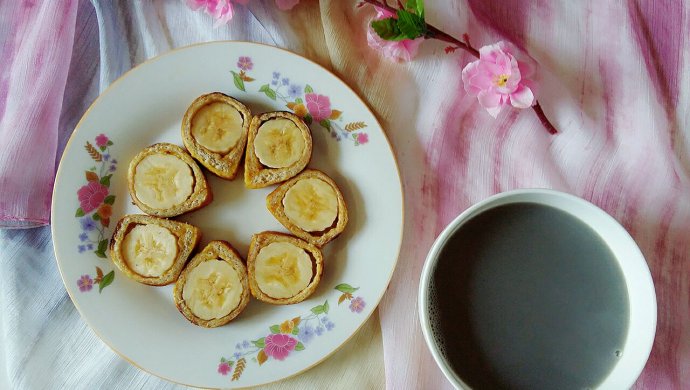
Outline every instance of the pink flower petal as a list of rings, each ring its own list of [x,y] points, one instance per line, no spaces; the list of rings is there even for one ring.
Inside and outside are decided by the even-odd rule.
[[[375,10],[376,10],[377,14],[375,18],[378,19],[383,19],[392,17],[396,17],[396,14],[384,8],[374,6]]]
[[[275,2],[278,8],[284,11],[292,9],[295,6],[301,1],[299,0],[275,0]],[[246,0],[244,0],[246,5]]]
[[[520,86],[517,90],[510,95],[510,101],[513,107],[520,108],[527,108],[532,106],[535,101],[534,96],[530,88],[524,86]]]
[[[475,61],[466,65],[462,71],[462,79],[464,87],[466,92],[472,96],[476,96],[481,90],[481,88],[475,86],[470,83],[470,79],[476,76],[478,72],[479,61]]]

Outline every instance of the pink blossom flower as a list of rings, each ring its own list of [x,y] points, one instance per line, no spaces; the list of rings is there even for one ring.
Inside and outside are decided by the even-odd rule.
[[[479,103],[495,118],[503,107],[509,104],[517,108],[527,108],[536,104],[535,94],[536,83],[531,79],[535,73],[536,65],[533,59],[526,55],[522,55],[520,59],[515,58],[522,53],[509,42],[501,41],[493,45],[484,46],[480,50],[480,59],[469,64],[462,70],[462,80],[467,93],[478,98]]]
[[[101,146],[107,146],[107,144],[109,140],[107,136],[103,134],[99,134],[95,139],[96,145],[100,147]]]
[[[84,213],[88,213],[98,207],[108,195],[108,188],[97,181],[91,181],[79,189],[77,193],[81,208]]]
[[[353,312],[361,313],[365,307],[367,305],[366,304],[362,297],[355,297],[351,302],[349,306],[350,310]]]
[[[93,279],[88,275],[82,275],[80,279],[77,282],[78,287],[81,292],[86,292],[91,290],[93,286]]]
[[[368,141],[368,134],[366,133],[358,133],[356,139],[358,144],[366,144]]]
[[[194,10],[202,9],[216,20],[214,27],[217,27],[226,23],[232,19],[234,13],[233,8],[233,3],[246,5],[249,0],[187,0],[188,6]]]
[[[290,10],[300,2],[300,0],[275,0],[275,2],[279,9],[284,10]]]
[[[288,355],[290,351],[294,350],[297,344],[297,340],[285,334],[271,334],[265,337],[265,346],[264,351],[266,355],[278,360],[284,360]]]
[[[247,71],[251,70],[253,67],[253,63],[250,57],[245,56],[241,56],[238,60],[237,65],[238,68],[242,70]]]
[[[228,374],[230,370],[230,365],[227,363],[229,362],[221,362],[218,367],[217,371],[222,375],[224,375],[224,376]]]
[[[329,97],[313,93],[307,93],[305,97],[307,108],[309,112],[314,120],[319,121],[329,118],[332,113]]]
[[[393,61],[400,62],[406,62],[410,61],[416,56],[419,46],[424,39],[421,37],[413,40],[409,39],[405,39],[400,41],[388,41],[380,38],[376,32],[369,26],[367,33],[367,41],[369,46],[374,49],[382,51],[384,56]],[[396,14],[379,7],[375,7],[377,14],[374,20],[379,20],[392,17],[397,18]]]

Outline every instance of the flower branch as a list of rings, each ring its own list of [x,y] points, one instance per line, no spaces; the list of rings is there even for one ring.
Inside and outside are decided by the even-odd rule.
[[[536,67],[529,55],[518,61],[519,51],[510,44],[502,42],[478,50],[470,44],[468,35],[464,33],[462,41],[441,30],[425,22],[423,0],[408,0],[405,6],[398,0],[399,8],[391,7],[383,0],[361,0],[358,6],[372,5],[378,9],[378,18],[371,23],[371,27],[381,39],[409,45],[422,39],[435,39],[454,45],[446,47],[446,54],[461,48],[480,60],[467,64],[463,72],[463,82],[468,93],[478,97],[480,103],[494,118],[504,105],[510,104],[517,108],[532,108],[542,124],[551,135],[558,132],[546,116],[542,108],[534,96],[533,91],[536,86],[534,82],[528,79]],[[402,59],[409,60],[414,53],[409,53]],[[382,48],[380,43],[375,47]]]

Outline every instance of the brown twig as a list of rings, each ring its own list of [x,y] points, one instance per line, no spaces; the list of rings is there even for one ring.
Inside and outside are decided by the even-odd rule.
[[[430,24],[426,23],[427,31],[426,35],[423,37],[426,39],[437,39],[455,45],[452,50],[448,50],[449,47],[446,48],[446,53],[451,52],[458,48],[462,48],[477,58],[479,58],[479,51],[470,45],[468,35],[463,33],[464,42],[459,40]],[[538,102],[532,107],[540,121],[550,134],[556,134],[557,130],[548,119],[539,103]],[[390,6],[384,0],[380,1],[376,0],[361,0],[361,4],[367,3],[387,10],[393,13],[397,13],[398,9]]]

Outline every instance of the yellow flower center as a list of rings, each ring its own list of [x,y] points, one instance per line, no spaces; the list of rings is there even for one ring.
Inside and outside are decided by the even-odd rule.
[[[499,87],[504,87],[506,84],[509,78],[509,75],[505,74],[502,74],[495,77],[494,83]]]

